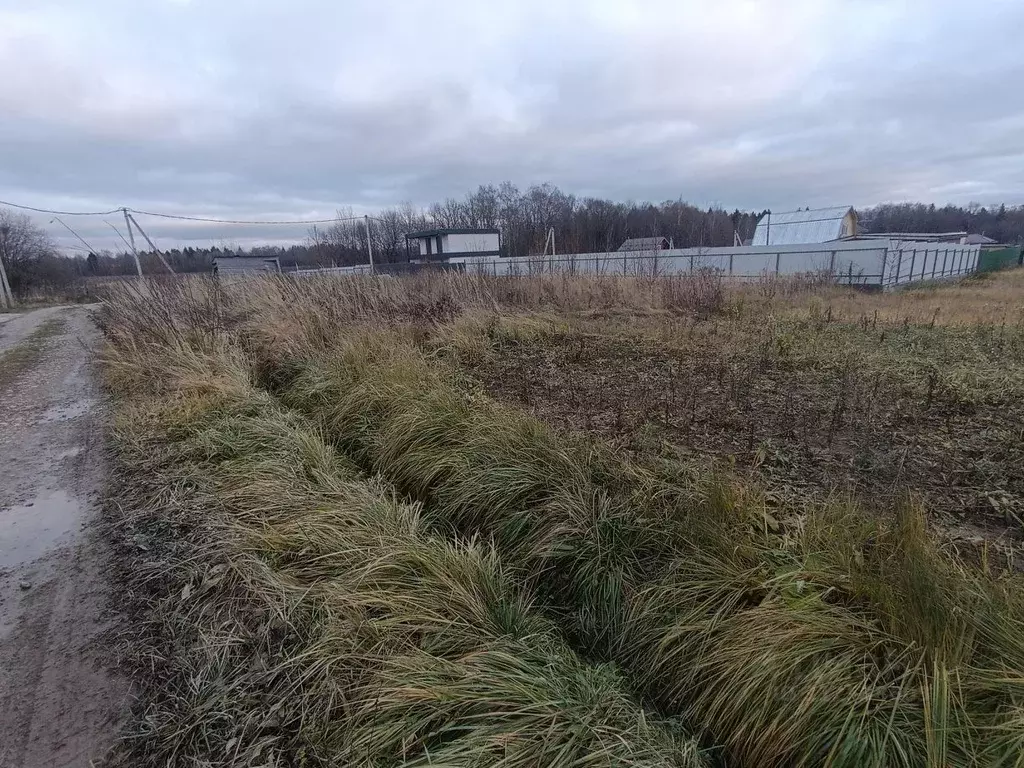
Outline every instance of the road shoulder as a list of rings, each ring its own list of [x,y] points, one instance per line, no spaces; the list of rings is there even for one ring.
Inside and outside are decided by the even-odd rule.
[[[38,311],[4,324],[22,341],[43,323],[61,317],[64,330],[43,340],[39,358],[3,385],[0,400],[0,466],[4,467],[0,482],[0,765],[16,768],[35,766],[88,766],[108,750],[116,735],[118,719],[127,699],[127,686],[119,676],[104,637],[117,625],[107,577],[111,549],[99,532],[100,496],[106,475],[106,415],[92,359],[100,335],[83,307]]]

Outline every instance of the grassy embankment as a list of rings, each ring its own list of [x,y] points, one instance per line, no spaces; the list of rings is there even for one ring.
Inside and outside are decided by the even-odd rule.
[[[135,641],[140,668],[153,668],[142,700],[149,705],[125,754],[134,759],[377,765],[1016,765],[1024,742],[1024,613],[1015,576],[964,566],[932,540],[921,507],[904,498],[889,515],[837,501],[770,513],[762,490],[662,455],[624,454],[602,440],[555,430],[527,413],[491,400],[465,372],[467,359],[483,366],[503,349],[611,320],[632,335],[667,320],[688,327],[727,322],[738,312],[799,312],[810,298],[796,285],[729,293],[702,277],[692,283],[568,279],[494,281],[445,277],[430,281],[261,281],[217,289],[206,283],[163,288],[143,299],[128,291],[114,298],[106,314],[109,385],[120,396],[118,525],[144,623]],[[561,318],[508,318],[522,308],[559,310]]]

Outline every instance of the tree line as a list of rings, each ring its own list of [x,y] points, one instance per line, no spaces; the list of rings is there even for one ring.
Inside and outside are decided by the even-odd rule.
[[[677,248],[726,246],[749,240],[763,211],[730,211],[718,206],[702,208],[678,199],[657,203],[578,197],[550,184],[535,185],[523,190],[509,182],[483,186],[461,198],[449,198],[422,209],[406,203],[383,210],[371,220],[370,237],[376,261],[384,264],[409,260],[405,236],[408,232],[430,228],[499,228],[504,256],[525,256],[542,252],[550,229],[554,230],[558,253],[614,252],[626,238],[663,236]],[[0,256],[7,267],[11,288],[18,295],[67,286],[84,278],[132,275],[135,271],[134,259],[129,253],[104,251],[83,257],[62,255],[48,236],[28,216],[0,208]],[[368,262],[366,224],[349,210],[339,210],[336,224],[312,227],[302,242],[286,246],[230,247],[174,247],[161,252],[176,273],[210,272],[215,258],[225,256],[276,256],[284,269],[360,264]],[[1024,243],[1024,206],[937,206],[919,203],[884,204],[859,211],[863,232],[888,233],[963,231],[987,235],[1000,242]],[[143,270],[150,275],[167,272],[154,253],[140,253]]]
[[[875,233],[926,233],[963,232],[986,235],[1001,243],[1014,244],[1024,244],[1024,205],[1008,206],[1004,204],[988,207],[975,203],[964,206],[945,205],[938,208],[935,204],[912,203],[889,203],[876,206],[859,212],[864,231]]]

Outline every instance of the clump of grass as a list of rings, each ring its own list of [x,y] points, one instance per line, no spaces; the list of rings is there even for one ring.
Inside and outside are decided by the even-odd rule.
[[[704,767],[705,756],[677,725],[649,716],[626,691],[615,667],[584,662],[565,643],[556,627],[533,610],[530,593],[512,580],[493,547],[438,539],[421,524],[419,506],[404,503],[380,480],[364,476],[325,443],[317,426],[254,388],[238,357],[219,352],[143,351],[119,337],[106,363],[125,405],[116,433],[118,482],[111,500],[110,521],[122,548],[126,589],[135,598],[139,623],[123,645],[143,682],[137,714],[117,759],[123,764],[455,765]],[[155,369],[153,354],[167,355]]]

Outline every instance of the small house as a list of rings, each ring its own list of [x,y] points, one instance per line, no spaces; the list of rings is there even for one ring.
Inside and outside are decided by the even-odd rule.
[[[454,228],[442,229],[438,228],[409,233],[406,236],[407,250],[411,251],[411,261],[429,262],[434,261],[445,261],[453,257],[465,257],[500,256],[500,230],[490,228]]]

